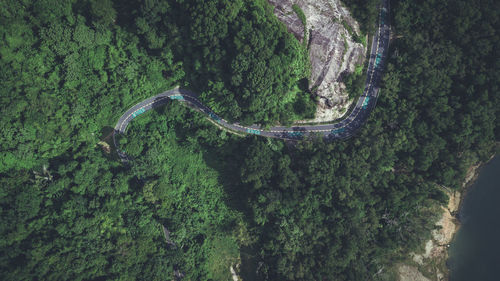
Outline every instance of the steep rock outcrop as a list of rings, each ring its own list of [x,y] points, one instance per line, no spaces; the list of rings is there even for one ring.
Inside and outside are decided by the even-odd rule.
[[[346,8],[341,5],[340,0],[268,0],[274,8],[274,13],[287,27],[289,31],[301,42],[308,45],[311,67],[310,88],[316,95],[320,97],[318,107],[314,121],[329,121],[341,117],[349,105],[348,95],[345,90],[345,86],[342,82],[343,77],[348,73],[354,72],[356,65],[361,65],[365,60],[366,47],[354,41],[353,35],[359,35],[359,27]],[[304,12],[306,19],[306,25],[305,29],[298,15],[293,9],[294,3]],[[352,34],[346,29],[345,25],[350,26]]]

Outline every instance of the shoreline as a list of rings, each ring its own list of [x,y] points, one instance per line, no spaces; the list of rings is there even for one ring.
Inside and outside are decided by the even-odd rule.
[[[450,270],[447,265],[449,257],[448,251],[450,244],[454,241],[456,234],[459,230],[461,225],[460,216],[460,211],[467,194],[476,181],[480,173],[481,168],[492,160],[497,155],[496,150],[488,160],[478,162],[470,166],[467,170],[466,175],[461,187],[457,190],[452,190],[446,187],[441,186],[449,197],[448,204],[439,206],[441,209],[440,218],[436,223],[437,229],[432,230],[432,238],[425,243],[425,249],[423,253],[418,253],[412,252],[408,255],[409,260],[396,266],[398,274],[399,280],[404,281],[429,281],[433,280],[438,281],[445,281],[449,280]],[[494,146],[498,147],[498,143]]]
[[[497,155],[496,151],[487,161],[482,162],[478,162],[477,164],[470,166],[468,170],[471,170],[472,170],[469,178],[469,171],[467,173],[466,178],[462,185],[461,189],[459,190],[461,198],[458,207],[456,211],[457,212],[455,216],[459,223],[460,223],[460,219],[459,212],[463,205],[464,200],[466,196],[476,181],[479,175],[479,171],[483,168],[484,165],[488,164],[491,160],[497,156]]]

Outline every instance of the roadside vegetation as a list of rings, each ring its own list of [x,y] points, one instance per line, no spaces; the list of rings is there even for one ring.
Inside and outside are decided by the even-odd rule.
[[[371,34],[376,31],[378,22],[378,15],[379,11],[378,8],[380,4],[380,0],[340,0],[348,8],[352,15],[360,25],[360,27],[362,34]],[[352,29],[348,24],[343,21],[342,23],[346,29],[350,30]],[[357,42],[363,38],[358,38]]]
[[[366,37],[361,33],[358,35],[348,23],[344,20],[342,20],[342,24],[344,27],[348,32],[353,41],[363,44],[365,47],[366,45]]]
[[[306,91],[299,92],[291,91],[302,79],[308,79],[310,75],[310,65],[306,45],[301,45],[278,19],[274,16],[270,5],[264,0],[241,0],[236,1],[214,0],[210,1],[173,1],[154,7],[142,7],[136,20],[140,22],[146,38],[160,38],[159,33],[170,38],[165,44],[171,44],[175,56],[183,59],[186,76],[183,85],[200,93],[201,100],[224,118],[246,124],[260,123],[265,125],[279,122],[284,123],[293,121],[293,100],[303,101],[296,95],[311,96]],[[313,100],[309,98],[306,102],[314,104]],[[153,47],[161,49],[164,44]]]
[[[306,16],[302,9],[296,4],[293,4],[292,7],[293,10],[296,14],[300,20],[303,26],[303,40],[302,45],[305,47],[307,47],[309,40],[307,26],[307,21]]]
[[[367,68],[366,64],[362,65],[356,65],[355,67],[355,71],[352,73],[347,73],[345,77],[344,76],[343,81],[346,86],[346,90],[349,95],[350,100],[351,99],[357,99],[363,92],[365,87],[366,77],[366,71],[363,71]]]
[[[385,275],[389,266],[429,239],[434,223],[427,210],[448,200],[438,184],[455,189],[460,187],[469,165],[492,155],[494,141],[500,141],[500,109],[498,55],[500,5],[495,1],[478,0],[440,1],[400,1],[392,7],[397,38],[392,45],[377,106],[355,138],[325,144],[322,140],[294,143],[256,137],[239,137],[214,127],[205,116],[174,102],[137,117],[119,144],[133,159],[127,166],[98,144],[102,139],[110,143],[110,131],[121,114],[132,104],[179,84],[200,87],[206,104],[230,115],[240,107],[240,118],[248,122],[281,116],[286,93],[296,91],[296,81],[304,71],[297,41],[288,41],[285,28],[275,23],[263,2],[250,1],[218,6],[211,1],[148,2],[134,8],[129,2],[100,2],[37,1],[33,3],[10,1],[0,9],[1,60],[0,193],[0,275],[7,280],[171,280],[176,269],[185,275],[185,280],[231,280],[229,266],[240,263],[251,272],[258,270],[257,280],[376,280]],[[236,71],[245,65],[239,86],[233,85],[222,69]],[[210,91],[228,86],[241,90],[232,103],[230,91],[215,98]],[[262,100],[272,103],[258,107],[246,93],[266,93]],[[253,83],[267,77],[268,62],[278,61],[269,82]],[[218,37],[236,27],[241,37]],[[173,245],[166,243],[162,227],[168,228]],[[175,10],[179,16],[165,17]]]

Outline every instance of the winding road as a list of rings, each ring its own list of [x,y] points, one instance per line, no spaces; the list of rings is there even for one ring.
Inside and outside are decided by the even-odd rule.
[[[360,97],[349,115],[341,121],[329,124],[313,125],[301,125],[289,127],[277,126],[264,131],[259,125],[243,126],[237,123],[230,123],[220,117],[209,108],[202,104],[197,98],[197,94],[191,91],[184,89],[172,89],[142,101],[131,108],[124,114],[119,119],[115,127],[113,135],[114,145],[118,148],[115,138],[115,134],[124,134],[129,123],[137,116],[155,107],[163,105],[171,100],[178,100],[186,103],[191,107],[202,112],[221,126],[233,131],[262,136],[284,139],[303,139],[309,136],[319,135],[329,140],[334,139],[346,138],[352,136],[361,126],[365,121],[375,106],[378,97],[380,80],[382,75],[383,65],[385,64],[389,42],[390,33],[389,16],[389,0],[382,0],[379,16],[379,24],[378,29],[373,37],[368,66],[364,92]],[[128,159],[126,155],[118,149],[119,156],[124,160]]]

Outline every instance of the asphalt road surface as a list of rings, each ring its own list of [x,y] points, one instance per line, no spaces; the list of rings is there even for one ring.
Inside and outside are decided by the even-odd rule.
[[[360,97],[349,115],[344,119],[335,123],[318,125],[301,125],[289,127],[277,126],[264,131],[259,125],[243,126],[237,123],[230,123],[220,117],[209,108],[202,104],[197,98],[197,94],[185,89],[172,89],[142,101],[131,108],[127,112],[121,116],[116,125],[113,136],[116,148],[115,134],[124,134],[129,123],[137,116],[155,107],[163,105],[172,100],[178,100],[186,103],[193,108],[205,114],[215,122],[224,127],[230,130],[267,137],[286,139],[303,139],[307,137],[320,135],[329,140],[345,138],[352,136],[366,120],[368,116],[375,106],[378,97],[380,80],[386,59],[389,42],[390,33],[389,18],[389,0],[382,0],[379,16],[379,26],[377,31],[373,37],[368,66],[364,92]],[[119,151],[120,157],[126,161],[127,157],[123,152]]]

